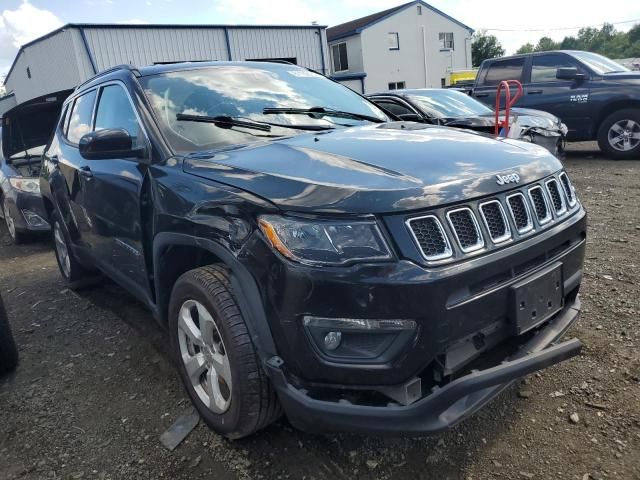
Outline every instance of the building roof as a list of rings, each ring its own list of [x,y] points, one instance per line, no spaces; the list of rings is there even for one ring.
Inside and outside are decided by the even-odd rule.
[[[327,40],[331,41],[347,37],[361,33],[361,31],[378,22],[387,18],[408,7],[416,5],[420,5],[444,17],[466,29],[472,32],[472,28],[466,25],[441,11],[421,0],[416,0],[392,8],[363,17],[332,27],[327,29]]]
[[[284,25],[228,24],[135,24],[81,23],[69,23],[52,31],[21,46],[4,80],[5,86],[19,57],[26,48],[43,41],[65,30],[72,28],[76,28],[82,30],[86,28],[90,29],[197,29],[207,28],[218,29],[308,29],[326,29],[327,25]]]

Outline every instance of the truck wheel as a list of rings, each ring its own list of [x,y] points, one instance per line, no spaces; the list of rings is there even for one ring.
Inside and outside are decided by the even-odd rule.
[[[14,370],[17,365],[18,359],[18,353],[12,334],[6,313],[1,298],[0,299],[0,375],[8,372]]]
[[[55,249],[55,254],[61,275],[70,289],[78,289],[97,282],[100,277],[96,274],[85,269],[78,261],[73,253],[68,235],[57,212],[53,212],[52,219],[52,231]]]
[[[21,232],[17,231],[14,219],[11,215],[9,206],[7,198],[5,197],[1,205],[3,218],[11,239],[13,243],[17,245],[23,243],[26,239],[26,235]]]
[[[602,123],[598,132],[598,143],[601,151],[616,160],[635,159],[640,159],[640,110],[636,109],[624,109],[613,113],[606,118]]]
[[[281,408],[275,392],[262,368],[237,302],[231,291],[228,271],[222,267],[213,265],[195,269],[183,274],[176,282],[171,297],[169,311],[169,325],[172,350],[175,356],[181,378],[194,405],[205,422],[210,428],[231,439],[238,439],[249,435],[269,425],[281,415]]]

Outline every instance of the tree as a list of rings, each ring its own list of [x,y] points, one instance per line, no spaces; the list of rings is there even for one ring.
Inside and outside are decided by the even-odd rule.
[[[486,59],[503,56],[505,51],[496,36],[487,34],[486,30],[480,30],[473,34],[472,51],[472,60],[473,66],[478,66]]]
[[[542,37],[538,42],[534,50],[536,52],[556,50],[559,48],[559,44],[555,42],[555,41],[548,37]]]
[[[532,53],[534,50],[534,45],[530,43],[527,43],[523,45],[516,51],[516,54],[521,54]]]

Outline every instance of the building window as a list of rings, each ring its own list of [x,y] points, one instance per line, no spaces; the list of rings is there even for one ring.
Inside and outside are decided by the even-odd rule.
[[[389,90],[393,90],[402,89],[406,88],[405,81],[401,81],[397,82],[389,82],[388,87]]]
[[[347,46],[345,42],[331,46],[332,52],[334,72],[345,71],[349,69],[348,63],[347,52]]]
[[[417,13],[418,15],[422,15],[422,7],[423,6],[419,5],[417,7]]]
[[[27,67],[26,70],[27,76],[30,80],[31,78],[31,74],[30,67]]]
[[[446,80],[445,78],[441,78],[441,88],[445,88],[446,86]]]
[[[439,34],[440,49],[449,49],[453,50],[454,48],[454,36],[453,32],[444,32]]]
[[[399,34],[396,32],[390,32],[388,35],[388,44],[389,50],[399,50]]]

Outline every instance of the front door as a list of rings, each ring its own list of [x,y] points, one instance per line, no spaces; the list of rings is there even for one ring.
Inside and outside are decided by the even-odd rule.
[[[130,158],[95,160],[87,161],[88,171],[83,180],[85,187],[85,207],[91,223],[91,232],[87,239],[92,255],[103,269],[111,274],[122,284],[131,286],[139,297],[149,295],[149,282],[143,247],[144,234],[143,215],[143,191],[148,169],[146,161]],[[99,91],[95,116],[95,130],[108,129],[125,129],[133,139],[133,147],[148,145],[147,139],[143,131],[125,86],[118,82],[102,86]]]
[[[589,128],[591,124],[589,102],[590,93],[588,77],[588,72],[583,68],[571,57],[563,53],[546,53],[533,56],[530,82],[525,85],[525,95],[518,103],[517,107],[526,107],[545,111],[553,114],[560,118],[567,126],[569,130],[569,138],[586,138],[589,134]],[[563,67],[571,67],[578,68],[579,73],[586,75],[584,80],[562,80],[556,78],[557,69]]]

